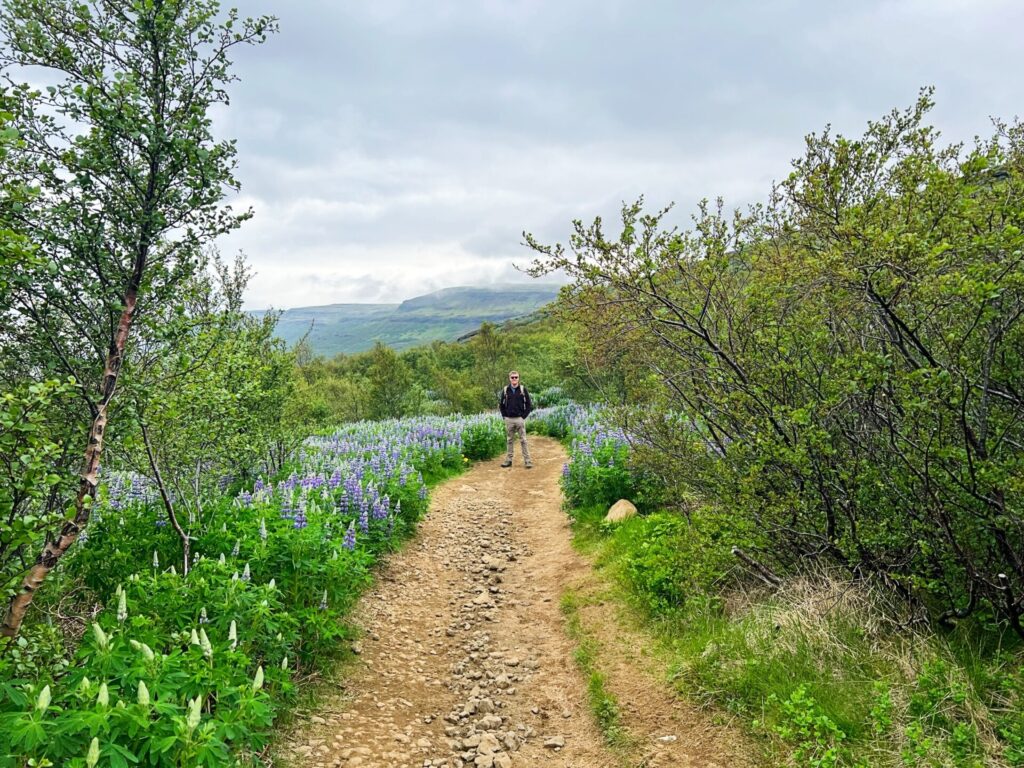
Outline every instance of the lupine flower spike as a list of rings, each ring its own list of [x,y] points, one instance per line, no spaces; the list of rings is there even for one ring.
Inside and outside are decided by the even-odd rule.
[[[126,594],[120,586],[118,588],[119,592],[118,597],[117,621],[120,623],[124,623],[127,618],[128,614],[126,600]]]
[[[87,768],[95,768],[99,759],[99,744],[98,737],[93,737],[90,744],[86,757],[86,764]]]

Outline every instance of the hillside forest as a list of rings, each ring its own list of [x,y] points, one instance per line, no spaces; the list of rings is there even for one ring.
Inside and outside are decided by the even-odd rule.
[[[505,450],[505,433],[493,409],[509,368],[519,369],[540,410],[528,422],[531,432],[561,438],[569,453],[561,488],[577,542],[670,662],[672,692],[737,722],[755,738],[767,766],[1015,766],[1024,760],[1024,125],[994,121],[991,133],[968,145],[945,143],[929,122],[932,94],[870,122],[862,136],[812,133],[788,175],[746,211],[706,201],[683,227],[674,209],[627,201],[618,221],[569,221],[564,245],[524,235],[536,277],[559,271],[570,281],[544,313],[524,321],[483,325],[469,338],[325,357],[276,335],[277,314],[242,311],[249,271],[243,256],[225,260],[214,243],[251,216],[224,203],[238,187],[236,144],[215,132],[212,112],[228,107],[234,51],[264,44],[278,31],[273,17],[246,18],[209,0],[8,0],[0,11],[0,218],[0,766],[264,765],[278,727],[351,646],[350,612],[381,561],[413,534],[435,484]],[[609,505],[630,499],[641,514],[617,527],[602,522]],[[616,702],[598,696],[594,714],[614,739]],[[46,88],[21,83],[27,70],[46,72]]]

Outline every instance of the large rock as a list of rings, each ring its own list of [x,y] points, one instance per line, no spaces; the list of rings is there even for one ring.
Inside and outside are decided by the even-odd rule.
[[[603,521],[610,523],[617,523],[625,520],[638,514],[637,509],[630,501],[623,499],[619,499],[609,510]]]

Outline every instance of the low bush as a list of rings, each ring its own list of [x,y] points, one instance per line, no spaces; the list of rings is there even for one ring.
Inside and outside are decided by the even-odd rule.
[[[974,622],[940,633],[908,628],[916,615],[884,586],[867,579],[857,581],[803,562],[804,577],[789,577],[780,586],[768,586],[732,555],[733,545],[755,553],[763,545],[762,534],[725,510],[690,504],[688,514],[656,509],[612,526],[603,522],[607,502],[616,494],[639,493],[642,483],[629,442],[598,426],[600,419],[593,414],[570,421],[571,460],[565,471],[566,496],[578,543],[594,553],[598,566],[609,574],[623,599],[637,607],[672,659],[671,683],[685,696],[737,713],[765,741],[768,762],[781,765],[860,768],[926,766],[957,768],[1024,765],[1024,647],[994,627]]]
[[[480,460],[489,458],[499,454],[506,449],[506,433],[502,422],[496,419],[488,419],[467,426],[462,435],[463,443],[463,453],[469,460]]]

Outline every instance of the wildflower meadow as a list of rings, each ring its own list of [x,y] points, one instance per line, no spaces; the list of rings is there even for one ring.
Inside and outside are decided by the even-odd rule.
[[[274,721],[296,698],[296,681],[315,677],[350,646],[346,614],[372,578],[372,565],[412,531],[427,508],[430,485],[478,459],[494,456],[504,448],[504,431],[497,416],[456,416],[363,422],[307,439],[281,472],[223,479],[221,493],[189,511],[188,532],[192,541],[190,571],[183,576],[181,541],[167,524],[154,490],[138,476],[112,472],[103,483],[88,536],[81,537],[64,569],[64,578],[106,599],[79,633],[49,625],[34,626],[17,641],[22,651],[0,659],[0,755],[19,755],[34,766],[221,766],[244,762],[266,747]],[[57,663],[64,643],[79,646],[69,662]]]

